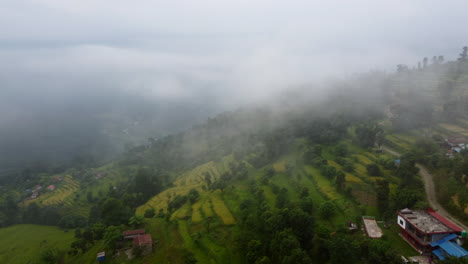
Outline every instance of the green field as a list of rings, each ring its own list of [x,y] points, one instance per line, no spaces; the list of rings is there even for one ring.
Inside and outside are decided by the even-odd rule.
[[[35,225],[16,225],[5,228],[0,228],[0,237],[3,237],[0,241],[0,263],[17,264],[36,263],[37,260],[41,253],[49,248],[53,248],[66,253],[75,236],[73,230],[66,232],[63,230],[56,227]]]

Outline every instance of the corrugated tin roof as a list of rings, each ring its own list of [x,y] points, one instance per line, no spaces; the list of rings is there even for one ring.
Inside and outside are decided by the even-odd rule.
[[[123,232],[123,236],[128,236],[133,235],[144,234],[145,232],[145,230],[143,229],[139,229],[135,230],[130,230]]]
[[[440,249],[441,248],[447,253],[452,256],[455,256],[459,258],[462,257],[467,257],[468,255],[468,251],[467,251],[454,242],[449,241],[439,245]]]
[[[437,256],[437,258],[441,260],[445,260],[445,256],[444,258],[442,251],[439,249],[435,249],[437,250],[433,250],[432,253]]]
[[[447,236],[446,236],[443,238],[437,241],[430,244],[433,247],[439,246],[441,244],[447,242],[456,238],[457,238],[457,235],[455,234],[451,234]]]

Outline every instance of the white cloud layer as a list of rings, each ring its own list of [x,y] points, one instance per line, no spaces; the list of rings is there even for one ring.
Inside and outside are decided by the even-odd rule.
[[[0,63],[0,86],[0,97],[14,96],[12,90],[43,91],[65,95],[78,89],[97,90],[103,87],[132,92],[151,98],[176,100],[201,97],[208,95],[220,104],[237,104],[266,98],[289,87],[329,76],[336,76],[374,69],[389,70],[399,63],[414,65],[424,56],[442,55],[453,59],[460,47],[467,42],[463,24],[468,2],[451,0],[447,1],[416,0],[412,1],[376,1],[368,0],[346,1],[310,1],[238,0],[234,1],[206,0],[143,1],[105,0],[98,1],[88,0],[73,1],[53,0],[17,0],[3,2],[0,6]]]

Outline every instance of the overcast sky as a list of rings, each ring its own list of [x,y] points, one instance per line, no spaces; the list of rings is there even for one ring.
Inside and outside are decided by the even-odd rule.
[[[334,0],[330,1],[218,0],[165,1],[149,0],[138,1],[118,0],[13,0],[0,3],[0,94],[4,107],[7,102],[27,105],[32,103],[73,96],[104,97],[108,91],[125,91],[151,98],[167,100],[188,100],[208,94],[220,104],[235,104],[258,99],[292,86],[332,75],[339,76],[355,72],[374,70],[393,70],[396,64],[403,63],[414,66],[423,56],[444,55],[448,59],[454,59],[466,42],[466,21],[467,1],[396,0],[386,1],[364,0],[342,1]]]

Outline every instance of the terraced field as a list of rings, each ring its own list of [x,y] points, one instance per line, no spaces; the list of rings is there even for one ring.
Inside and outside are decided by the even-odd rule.
[[[235,219],[230,211],[225,204],[222,197],[221,196],[220,191],[215,191],[211,196],[211,200],[213,208],[213,209],[219,218],[220,217],[224,224],[227,225],[232,225],[236,223]]]
[[[71,195],[76,192],[80,189],[80,184],[73,179],[71,175],[65,175],[62,182],[58,185],[54,191],[49,191],[35,199],[28,200],[23,204],[28,205],[33,202],[44,205],[68,205],[70,206],[74,204],[71,198]]]
[[[70,175],[66,175],[63,180],[63,182],[60,187],[59,187],[54,191],[53,191],[51,196],[46,198],[42,202],[42,204],[47,205],[56,205],[63,204],[71,206],[74,202],[70,199],[66,198],[71,198],[70,195],[79,190],[80,186],[78,182],[73,180],[73,179]]]
[[[407,150],[411,148],[415,141],[413,138],[399,134],[391,134],[385,136],[386,141],[392,145],[392,147],[397,148],[401,150]]]
[[[228,170],[229,163],[232,162],[232,157],[227,157],[219,163],[209,162],[184,173],[174,182],[175,187],[169,189],[155,196],[142,206],[137,209],[137,214],[143,215],[146,209],[152,208],[156,211],[162,210],[167,212],[169,203],[176,195],[187,195],[191,189],[197,189],[201,194],[200,200],[191,206],[189,202],[171,214],[171,220],[182,219],[191,219],[196,223],[202,222],[204,218],[216,215],[220,218],[225,225],[231,225],[235,223],[233,215],[225,204],[221,194],[217,191],[203,191],[208,188],[207,176],[211,182],[218,180],[222,172]]]

